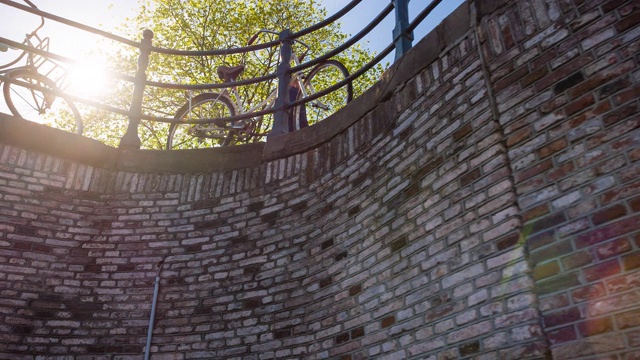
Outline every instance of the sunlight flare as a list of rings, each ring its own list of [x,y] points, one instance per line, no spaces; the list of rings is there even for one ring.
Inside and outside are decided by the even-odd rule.
[[[109,73],[105,62],[98,58],[89,58],[77,63],[75,66],[70,69],[69,76],[69,89],[71,93],[84,97],[91,98],[96,98],[104,96],[107,92],[109,87]]]

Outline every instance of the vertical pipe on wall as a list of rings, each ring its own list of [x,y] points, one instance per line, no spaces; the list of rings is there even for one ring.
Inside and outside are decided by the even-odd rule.
[[[158,270],[157,274],[155,278],[153,296],[151,308],[150,313],[150,317],[148,329],[145,349],[144,360],[149,360],[151,343],[154,324],[155,315],[158,295],[159,291],[160,273],[164,264],[164,259],[158,263]]]

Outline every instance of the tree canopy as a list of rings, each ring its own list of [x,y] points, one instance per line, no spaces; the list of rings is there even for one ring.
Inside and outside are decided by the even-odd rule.
[[[205,0],[141,0],[140,13],[121,26],[131,39],[141,39],[142,29],[151,29],[154,34],[153,43],[156,47],[185,50],[197,50],[228,49],[247,45],[247,40],[262,28],[278,32],[287,29],[296,32],[322,21],[328,16],[326,11],[316,0]],[[240,78],[247,79],[275,73],[278,60],[278,46],[243,55],[231,54],[224,56],[175,56],[152,53],[146,74],[149,80],[177,84],[208,84],[220,82],[216,73],[217,66],[245,64],[246,69]],[[116,147],[126,129],[128,119],[121,115],[87,107],[83,120],[85,124],[85,135]],[[197,92],[164,89],[146,86],[142,112],[153,116],[172,117],[178,108]],[[339,23],[333,23],[300,39],[311,48],[307,61],[341,45],[348,39],[348,35],[342,32]],[[159,122],[143,121],[138,129],[143,148],[162,149],[166,140],[168,124]],[[110,54],[110,65],[119,72],[134,75],[139,51],[129,48]],[[352,72],[360,68],[374,57],[366,48],[355,46],[335,57]],[[274,89],[276,79],[250,86],[240,87],[241,96],[246,105],[258,102]],[[122,81],[114,86],[107,102],[111,105],[128,110],[133,85]],[[378,79],[382,67],[378,67],[356,81],[353,86],[356,96]],[[274,39],[267,36],[258,39],[257,43],[263,43]]]

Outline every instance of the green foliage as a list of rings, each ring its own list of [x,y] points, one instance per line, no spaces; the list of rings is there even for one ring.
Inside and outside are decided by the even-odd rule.
[[[326,10],[315,0],[164,0],[141,0],[140,14],[123,25],[129,38],[141,39],[142,29],[151,29],[154,34],[153,43],[156,47],[185,50],[199,50],[226,49],[245,46],[249,38],[263,28],[278,32],[287,29],[296,32],[322,21],[327,17]],[[273,47],[244,55],[230,54],[223,56],[171,56],[153,53],[147,71],[148,80],[178,84],[209,84],[222,82],[217,76],[216,69],[220,64],[229,66],[244,64],[246,68],[240,79],[248,79],[274,73],[277,65],[279,48]],[[85,135],[117,147],[128,120],[124,116],[99,110],[91,110],[90,114],[83,116],[85,124]],[[187,102],[188,96],[194,96],[203,91],[171,90],[147,86],[143,103],[143,113],[154,116],[171,118],[180,106]],[[349,37],[340,30],[340,25],[335,23],[300,39],[310,46],[311,50],[305,60],[310,60],[344,43]],[[143,121],[139,129],[143,148],[163,149],[166,141],[168,123]],[[261,102],[276,87],[276,80],[238,88],[245,109]],[[366,64],[373,56],[367,49],[355,46],[336,57],[352,72]],[[137,48],[111,53],[113,68],[130,75],[134,75],[138,54]],[[110,105],[124,109],[128,108],[131,96],[131,84],[120,81],[109,98]],[[380,78],[381,66],[354,82],[355,97]],[[270,34],[266,34],[255,43],[262,43],[275,39]],[[303,52],[299,45],[294,45],[294,52]]]

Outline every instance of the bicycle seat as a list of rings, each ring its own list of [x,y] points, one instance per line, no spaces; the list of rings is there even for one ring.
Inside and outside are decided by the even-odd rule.
[[[239,65],[237,66],[230,67],[226,66],[219,66],[217,69],[217,73],[220,79],[225,82],[235,81],[240,74],[244,71],[245,67],[244,65]]]

